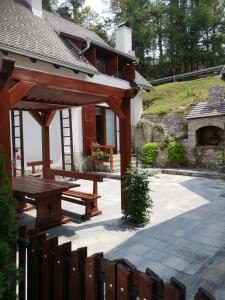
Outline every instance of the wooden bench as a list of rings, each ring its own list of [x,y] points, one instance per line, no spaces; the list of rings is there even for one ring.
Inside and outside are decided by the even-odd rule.
[[[36,172],[36,171],[35,167],[39,166],[43,166],[42,167],[46,164],[42,161],[30,161],[32,162],[27,162],[27,167],[32,167],[32,173],[28,175],[30,176],[37,177],[42,177],[43,173],[41,172]],[[54,163],[52,162],[54,161],[50,160],[50,164]]]
[[[85,206],[85,214],[81,217],[86,220],[87,220],[91,218],[92,217],[102,214],[102,211],[98,209],[98,204],[97,202],[100,197],[98,194],[97,182],[103,182],[103,176],[89,173],[83,173],[72,171],[68,171],[53,169],[48,169],[46,173],[48,177],[54,179],[55,176],[62,176],[71,178],[80,179],[91,181],[93,181],[93,193],[87,193],[79,191],[71,190],[70,190],[63,192],[62,196],[62,200],[81,205]]]

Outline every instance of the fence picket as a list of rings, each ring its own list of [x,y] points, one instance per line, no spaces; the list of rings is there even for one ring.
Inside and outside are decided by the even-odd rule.
[[[100,254],[96,254],[86,259],[86,263],[85,276],[86,276],[85,281],[85,299],[88,300],[100,300],[99,298],[98,281],[97,283],[98,278],[97,277],[97,273],[99,269],[99,258],[100,258],[104,255]]]
[[[69,296],[68,300],[81,300],[85,299],[85,288],[84,284],[85,280],[85,263],[87,256],[87,249],[88,248],[84,247],[71,252],[70,257],[71,264],[70,265],[70,275],[71,273],[70,279]]]
[[[170,283],[166,283],[165,286],[165,298],[169,300],[185,300],[186,298],[186,290],[185,286],[176,279],[172,277],[170,280]]]
[[[164,292],[165,286],[163,281],[158,275],[154,273],[151,269],[147,268],[145,272],[147,275],[151,277],[152,283],[152,294],[154,298],[163,298],[164,296]]]
[[[19,230],[18,250],[19,256],[19,268],[22,272],[22,277],[20,278],[19,287],[19,300],[25,300],[26,298],[26,272],[25,274],[26,266],[26,244],[27,232],[26,227],[21,227]]]
[[[117,263],[115,262],[111,262],[110,260],[103,258],[100,262],[100,271],[104,273],[105,275],[105,299],[110,300],[116,300],[116,277]]]
[[[210,294],[210,293],[201,287],[197,290],[199,291],[195,294],[194,300],[216,300],[216,298]]]
[[[50,248],[50,244],[49,240],[46,240],[45,242],[44,240],[41,246],[42,250],[41,257],[41,300],[49,300],[49,277],[48,275],[51,270],[49,266],[50,262],[49,255]]]
[[[143,273],[140,273],[139,278],[139,297],[140,299],[153,300],[152,290],[152,286],[153,282],[151,279],[151,277]]]
[[[24,275],[19,285],[19,291],[18,300],[129,300],[138,300],[136,299],[154,300],[158,299],[165,300],[186,300],[186,287],[175,278],[171,278],[170,283],[164,283],[160,277],[147,267],[145,273],[138,270],[135,266],[125,259],[121,259],[112,261],[104,258],[102,252],[87,258],[87,249],[86,247],[71,251],[71,241],[62,245],[58,245],[58,238],[53,238],[46,241],[46,235],[30,236],[29,244],[26,240],[26,228],[19,228],[18,251],[18,267],[24,268]],[[215,298],[207,291],[200,287],[195,295],[193,300],[215,300]],[[27,286],[25,279],[27,276]],[[26,261],[26,252],[27,254],[27,264]]]
[[[117,299],[120,300],[127,300],[129,299],[130,289],[129,291],[130,276],[130,272],[129,268],[121,263],[118,263],[117,268]]]

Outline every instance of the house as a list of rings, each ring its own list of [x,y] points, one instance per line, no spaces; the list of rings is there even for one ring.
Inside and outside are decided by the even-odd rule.
[[[15,65],[21,67],[79,79],[88,83],[99,83],[111,87],[127,89],[132,88],[136,89],[136,95],[131,101],[131,124],[134,129],[142,113],[142,100],[140,92],[144,89],[149,91],[153,87],[135,70],[138,60],[132,50],[132,31],[125,23],[118,26],[116,34],[116,49],[112,48],[95,33],[85,29],[55,14],[42,10],[42,0],[1,0],[0,5],[0,58],[6,57],[15,60]],[[82,107],[77,107],[69,110],[65,103],[65,111],[61,113],[57,112],[50,127],[51,137],[51,158],[56,166],[60,166],[62,161],[62,150],[65,155],[71,155],[71,149],[75,157],[75,164],[80,161],[82,156],[89,154],[91,142],[113,145],[115,154],[120,151],[119,131],[119,123],[118,118],[112,109],[115,102],[111,101],[101,104],[97,98],[95,104],[92,94],[92,105],[88,105],[88,95],[82,98]],[[18,135],[16,127],[18,121],[14,111],[11,122],[14,151],[17,151],[17,159],[24,154],[25,161],[41,160],[41,128],[28,112],[23,112],[23,151],[20,150]],[[33,87],[17,108],[24,111],[33,95],[37,96],[37,87]],[[50,98],[60,96],[53,91],[45,101],[50,108],[54,108]]]

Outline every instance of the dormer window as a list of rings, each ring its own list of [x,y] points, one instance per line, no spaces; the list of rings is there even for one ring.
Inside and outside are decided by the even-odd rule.
[[[99,72],[104,73],[102,74],[106,74],[106,60],[101,58],[97,58],[96,61],[96,66],[95,66]]]

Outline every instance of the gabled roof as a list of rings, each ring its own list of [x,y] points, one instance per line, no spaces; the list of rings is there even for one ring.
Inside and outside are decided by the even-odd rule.
[[[94,41],[98,42],[104,46],[108,46],[107,43],[94,32],[86,29],[80,26],[75,23],[65,19],[54,13],[49,12],[44,10],[43,12],[43,16],[47,21],[56,31],[60,33],[61,32],[65,33],[82,38],[87,38]]]
[[[12,0],[0,0],[0,50],[6,51],[47,62],[48,62],[56,66],[60,66],[90,74],[96,74],[100,72],[82,55],[79,54],[79,49],[71,46],[67,39],[63,37],[60,33],[64,33],[84,39],[88,39],[95,45],[122,56],[131,61],[139,60],[135,57],[112,48],[100,37],[96,33],[86,29],[68,20],[64,19],[56,14],[45,11],[43,11],[43,18],[38,17],[33,14],[30,9],[21,4],[17,3]],[[137,85],[144,89],[149,90],[153,89],[152,85],[143,77],[137,72],[135,81]]]
[[[36,16],[27,8],[10,0],[0,0],[0,50],[3,50],[23,55],[32,58],[52,63],[53,64],[88,73],[93,74],[98,73],[95,67],[90,64],[87,59],[79,55],[75,48],[71,48],[67,42],[55,32],[54,28],[44,19]]]
[[[186,118],[187,119],[192,119],[209,117],[224,116],[225,116],[225,103],[223,103],[219,106],[217,107],[213,107],[208,105],[208,102],[202,102],[198,104],[194,107],[194,108]]]
[[[135,81],[137,85],[144,89],[148,91],[152,90],[155,88],[150,84],[151,83],[147,81],[139,72],[135,71]]]
[[[65,19],[54,13],[43,11],[44,18],[45,18],[57,32],[62,34],[62,33],[77,37],[84,39],[88,39],[91,43],[95,45],[103,48],[109,51],[110,51],[127,58],[132,61],[139,61],[139,59],[134,56],[131,55],[120,51],[111,47],[100,37],[94,32],[86,29],[71,21]]]

